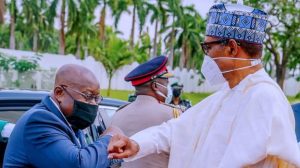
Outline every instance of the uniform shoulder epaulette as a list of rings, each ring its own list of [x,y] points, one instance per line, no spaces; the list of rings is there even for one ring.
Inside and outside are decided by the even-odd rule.
[[[127,103],[129,104],[126,104],[118,108],[116,111],[117,112],[122,109],[129,105],[130,104],[132,103]]]
[[[161,104],[168,106],[172,108],[176,108],[179,109],[179,108],[172,104],[162,103]]]
[[[164,105],[168,106],[172,108],[173,116],[174,118],[178,118],[182,113],[182,110],[178,107],[171,104],[161,103]]]

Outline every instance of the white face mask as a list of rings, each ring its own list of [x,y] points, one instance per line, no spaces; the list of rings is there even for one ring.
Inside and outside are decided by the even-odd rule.
[[[209,56],[205,55],[203,63],[201,69],[201,71],[205,78],[208,82],[210,85],[214,85],[221,84],[226,82],[226,80],[223,75],[225,73],[244,69],[248,68],[261,64],[261,59],[248,59],[240,58],[224,57],[212,58]],[[243,67],[225,71],[221,71],[216,62],[214,61],[216,60],[242,60],[246,61],[250,60],[251,61],[251,65],[249,66]]]
[[[171,98],[168,93],[169,93],[169,91],[168,87],[165,86],[157,82],[155,82],[156,84],[166,89],[167,89],[168,92],[167,95],[166,95],[160,91],[157,90],[156,92],[155,90],[156,94],[157,94],[164,98],[165,98],[165,103],[169,103],[169,102]]]

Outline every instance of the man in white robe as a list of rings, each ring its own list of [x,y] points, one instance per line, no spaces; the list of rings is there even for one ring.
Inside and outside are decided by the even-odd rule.
[[[280,88],[269,76],[263,68],[261,61],[262,47],[267,21],[267,14],[260,10],[241,5],[231,5],[217,4],[210,9],[205,41],[202,46],[205,56],[201,71],[210,84],[224,84],[221,89],[188,110],[181,117],[169,121],[159,126],[149,128],[134,135],[129,139],[123,137],[113,136],[108,149],[112,158],[126,158],[125,161],[131,161],[153,153],[170,152],[169,164],[169,168],[239,168],[243,167],[268,168],[300,168],[300,151],[296,140],[295,129],[295,121],[291,107],[288,101]]]

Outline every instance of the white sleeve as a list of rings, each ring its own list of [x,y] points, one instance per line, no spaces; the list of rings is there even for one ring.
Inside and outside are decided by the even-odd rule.
[[[124,159],[125,162],[132,161],[143,157],[150,154],[157,153],[165,152],[169,153],[171,136],[171,123],[173,122],[167,122],[169,123],[164,123],[158,126],[151,127],[137,133],[132,136],[131,139],[138,143],[138,144],[140,148],[139,152],[134,156],[129,158]]]
[[[9,138],[11,133],[12,133],[13,129],[15,125],[16,124],[8,123],[4,126],[4,127],[1,133],[1,136],[7,138]]]

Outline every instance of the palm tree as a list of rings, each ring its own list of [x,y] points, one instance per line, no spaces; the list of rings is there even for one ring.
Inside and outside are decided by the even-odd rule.
[[[53,25],[49,25],[47,17],[45,15],[46,10],[48,7],[47,1],[45,0],[23,0],[22,7],[23,7],[22,14],[24,17],[23,24],[27,25],[26,26],[26,31],[28,31],[30,36],[32,37],[32,50],[36,52],[38,49],[39,37],[42,32],[45,31],[50,28],[53,28]]]
[[[188,67],[188,62],[190,58],[195,51],[199,51],[200,47],[200,43],[203,38],[204,27],[204,23],[201,17],[197,11],[195,10],[193,6],[188,6],[184,7],[180,6],[179,10],[176,14],[176,19],[171,25],[166,27],[166,29],[161,31],[165,31],[171,28],[172,30],[166,37],[170,43],[171,40],[171,47],[173,44],[174,36],[176,40],[176,43],[174,43],[174,48],[181,49],[180,64],[180,68]]]
[[[128,11],[129,0],[101,0],[103,4],[103,6],[101,10],[100,16],[99,27],[99,38],[103,43],[105,40],[105,36],[106,16],[106,10],[108,6],[110,8],[115,19],[114,22],[116,28],[118,24],[120,18],[123,13],[124,12]]]
[[[0,24],[3,24],[5,20],[4,21],[5,9],[5,0],[0,0]]]
[[[138,16],[139,24],[139,34],[141,35],[142,30],[145,24],[146,18],[148,14],[147,11],[147,0],[132,0],[133,9],[132,14],[132,21],[130,37],[129,42],[130,40],[130,48],[133,49],[134,45],[135,28],[136,20],[136,15]]]
[[[78,0],[60,0],[62,1],[56,0],[52,0],[49,9],[51,12],[49,15],[51,22],[53,22],[56,15],[56,9],[57,9],[59,5],[61,8],[59,15],[60,24],[59,37],[59,54],[65,55],[66,37],[66,34],[65,29],[66,27],[68,32],[69,25],[74,21],[76,17],[77,5]],[[58,3],[61,2],[61,4]],[[65,12],[67,11],[68,13]],[[67,17],[67,21],[66,19]]]
[[[70,29],[68,33],[68,35],[72,35],[72,36],[76,37],[71,39],[75,40],[75,46],[76,51],[75,54],[77,58],[81,58],[81,52],[86,46],[88,41],[92,36],[96,36],[97,35],[95,27],[92,23],[93,19],[95,18],[94,13],[94,11],[98,4],[97,0],[91,0],[89,1],[81,1],[79,5],[79,8],[76,12],[75,10],[76,14],[74,20],[70,23],[69,27]],[[72,45],[74,44],[69,44]]]
[[[101,10],[100,16],[99,27],[99,38],[103,43],[105,40],[105,34],[104,36],[105,32],[104,34],[105,30],[105,27],[106,13],[107,0],[103,0],[103,6]]]
[[[117,37],[116,32],[113,32],[112,28],[108,27],[106,30],[107,37],[105,43],[106,43],[104,48],[103,49],[101,45],[98,44],[102,43],[98,40],[94,41],[95,40],[91,40],[89,44],[90,49],[96,60],[100,61],[104,66],[107,72],[109,79],[108,89],[107,96],[110,96],[111,84],[111,82],[113,75],[117,69],[132,62],[136,59],[132,56],[132,52],[130,51],[128,42],[121,39]]]
[[[171,25],[167,26],[166,26],[163,28],[162,28],[161,32],[164,32],[170,29],[171,27],[171,33],[170,33],[166,36],[166,40],[167,38],[168,40],[166,47],[167,46],[170,53],[168,56],[168,64],[173,68],[174,57],[175,53],[174,55],[175,36],[176,32],[175,31],[175,19],[178,19],[180,15],[180,12],[181,0],[167,0],[168,5],[169,9],[167,11],[171,17],[172,20]]]
[[[11,49],[15,49],[16,46],[15,41],[15,26],[18,10],[16,4],[16,0],[11,0],[9,4],[8,4],[10,16],[10,39],[9,48]]]
[[[10,34],[9,29],[9,25],[5,25],[7,24],[0,26],[0,48],[9,48],[9,40]]]
[[[193,6],[189,6],[187,7],[181,7],[183,16],[180,20],[180,26],[182,30],[183,31],[177,31],[179,32],[177,42],[177,47],[181,47],[181,53],[182,53],[180,61],[180,68],[188,67],[187,66],[188,60],[189,60],[193,50],[198,49],[200,49],[200,43],[202,40],[201,36],[201,32],[205,32],[201,30],[201,26],[202,20],[201,16],[197,13]]]
[[[152,12],[152,17],[151,15],[150,21],[151,23],[155,22],[155,31],[153,43],[153,50],[152,57],[156,56],[157,54],[157,46],[158,28],[159,24],[161,24],[161,27],[164,28],[167,22],[167,20],[168,16],[166,12],[167,10],[167,5],[168,5],[166,0],[160,0],[159,2],[158,0],[156,4],[152,4],[148,3],[147,4],[148,9],[147,10]],[[148,11],[147,13],[149,13]]]

